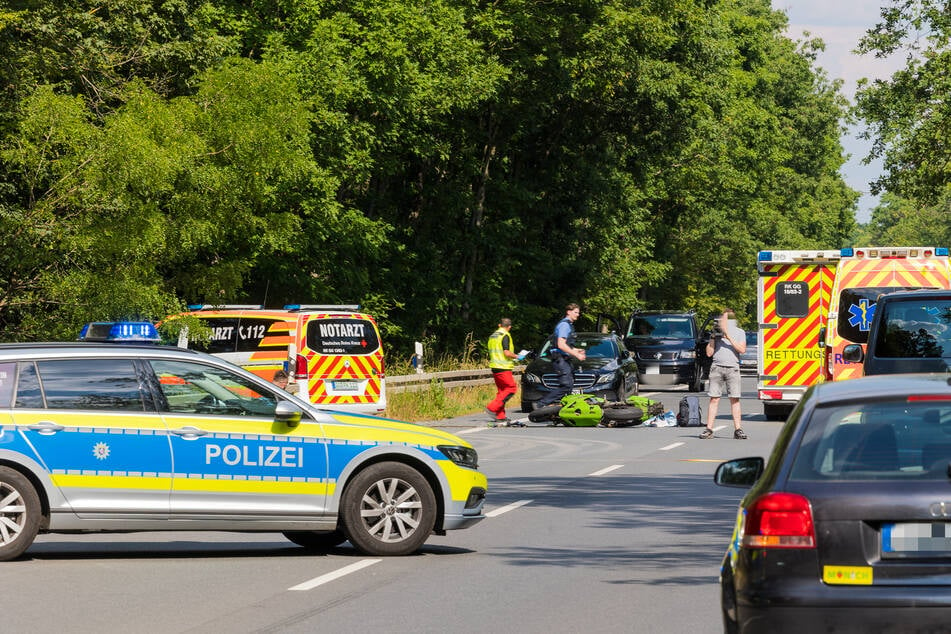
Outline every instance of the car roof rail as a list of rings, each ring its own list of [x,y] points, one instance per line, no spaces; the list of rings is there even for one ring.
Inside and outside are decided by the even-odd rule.
[[[191,304],[187,306],[189,311],[214,310],[263,310],[265,306],[258,304]]]
[[[360,304],[289,304],[284,306],[284,309],[292,312],[321,310],[334,311],[341,311],[356,312],[360,310]]]

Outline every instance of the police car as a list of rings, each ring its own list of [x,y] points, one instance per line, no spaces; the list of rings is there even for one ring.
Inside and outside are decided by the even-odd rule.
[[[105,324],[85,327],[81,342],[0,344],[0,560],[14,559],[26,551],[38,533],[100,531],[208,530],[281,532],[295,544],[314,549],[333,547],[348,540],[359,550],[372,556],[409,554],[418,550],[431,534],[469,527],[481,519],[488,480],[478,469],[476,450],[463,440],[440,430],[364,415],[322,410],[229,363],[203,353],[147,343],[159,339],[152,324]]]

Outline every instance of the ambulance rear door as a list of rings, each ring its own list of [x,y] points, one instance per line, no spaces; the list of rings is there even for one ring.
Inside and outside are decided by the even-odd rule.
[[[947,289],[951,283],[948,248],[920,247],[864,247],[843,250],[830,304],[825,344],[825,371],[827,379],[841,380],[863,376],[863,363],[847,363],[842,356],[844,347],[850,343],[861,344],[864,350],[878,297],[887,292],[928,288]]]
[[[383,348],[376,322],[371,316],[359,313],[327,312],[305,314],[302,320],[303,336],[296,366],[295,379],[302,386],[301,395],[307,394],[311,402],[339,410],[373,413],[384,411],[386,404]]]
[[[801,251],[761,251],[758,256],[758,398],[763,401],[764,411],[768,419],[782,419],[786,416],[808,387],[820,380],[822,356],[819,346],[820,332],[828,309],[839,256],[838,250],[826,251],[805,250]]]

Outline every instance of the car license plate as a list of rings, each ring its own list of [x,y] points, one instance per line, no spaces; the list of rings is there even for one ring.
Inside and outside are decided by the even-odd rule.
[[[334,390],[339,391],[344,391],[353,392],[359,389],[359,381],[333,381],[332,384]]]
[[[887,523],[882,525],[881,531],[882,553],[882,558],[923,557],[938,557],[951,556],[951,523],[937,522],[922,522],[920,523]]]
[[[645,369],[644,373],[647,374],[660,374],[660,366],[650,366],[650,365],[645,367]]]

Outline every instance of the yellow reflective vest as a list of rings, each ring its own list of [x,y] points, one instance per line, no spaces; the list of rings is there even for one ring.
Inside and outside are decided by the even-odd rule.
[[[515,359],[507,358],[504,354],[503,341],[504,337],[508,335],[508,350],[514,353],[514,343],[510,334],[500,327],[488,338],[489,366],[492,369],[505,370],[510,370],[514,367]]]

